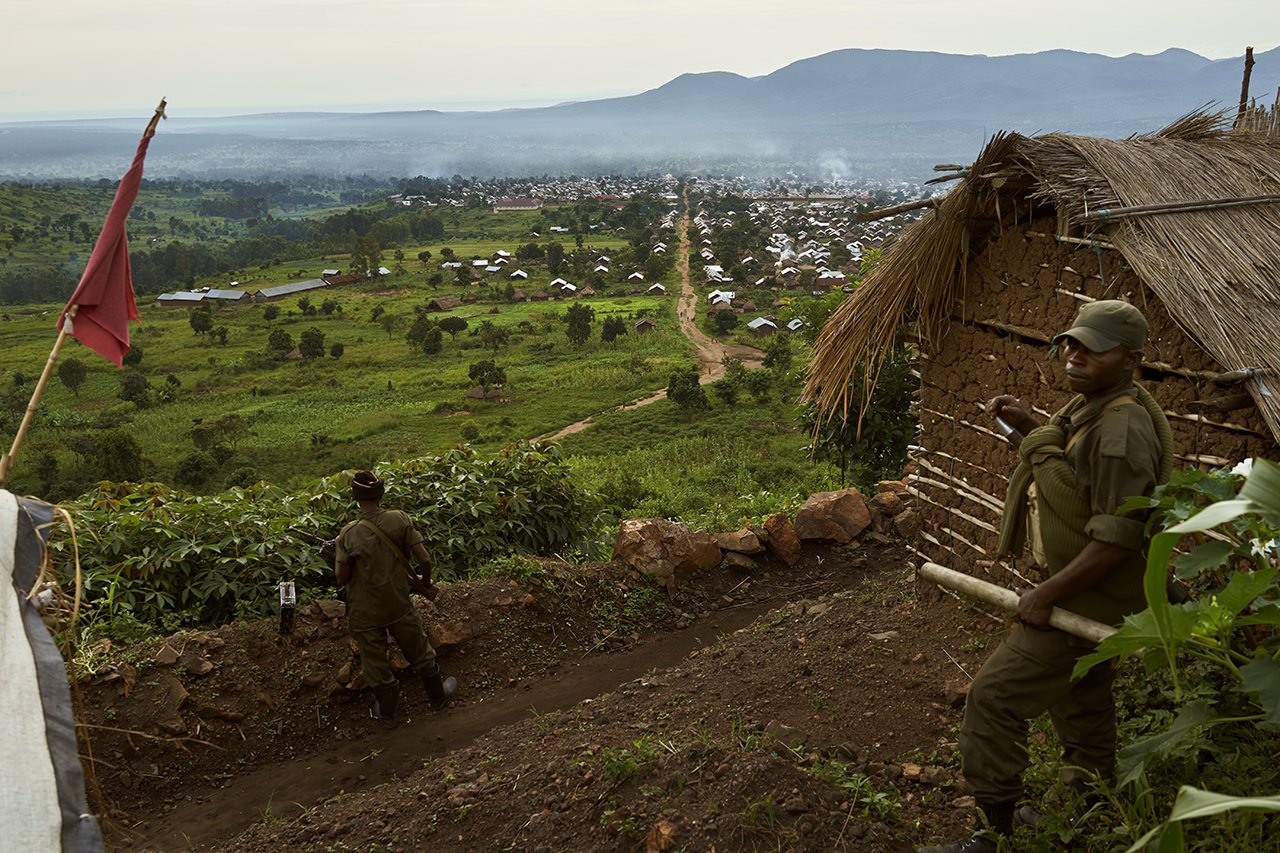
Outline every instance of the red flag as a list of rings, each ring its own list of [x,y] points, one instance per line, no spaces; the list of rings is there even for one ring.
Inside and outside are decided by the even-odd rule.
[[[163,100],[147,127],[137,149],[132,165],[122,179],[100,235],[77,288],[59,319],[57,327],[61,330],[66,323],[68,332],[95,352],[120,366],[124,355],[130,350],[128,321],[138,319],[132,284],[125,223],[140,187],[145,155],[158,120],[163,116]]]

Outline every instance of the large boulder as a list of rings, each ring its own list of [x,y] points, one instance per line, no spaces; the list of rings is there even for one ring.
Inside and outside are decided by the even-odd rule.
[[[629,519],[622,522],[613,555],[640,572],[653,575],[670,593],[674,593],[677,581],[695,572],[715,568],[721,562],[721,550],[713,536],[664,519]]]
[[[920,534],[921,526],[921,519],[917,511],[913,509],[905,509],[894,518],[894,523],[900,536],[905,539],[913,539]]]
[[[898,493],[890,491],[883,491],[875,494],[871,500],[871,504],[874,508],[879,510],[883,515],[892,517],[897,515],[903,511],[905,507],[902,498]]]
[[[723,550],[736,552],[749,555],[763,552],[765,548],[757,534],[749,529],[741,529],[736,531],[715,534],[715,539],[719,547]]]
[[[816,493],[809,498],[796,514],[795,533],[802,540],[825,540],[843,544],[848,543],[871,524],[871,515],[865,500],[857,490],[851,488],[832,492]]]
[[[790,567],[795,565],[800,559],[802,555],[802,544],[786,514],[780,512],[769,517],[764,524],[764,528],[768,536],[768,550],[780,559]]]

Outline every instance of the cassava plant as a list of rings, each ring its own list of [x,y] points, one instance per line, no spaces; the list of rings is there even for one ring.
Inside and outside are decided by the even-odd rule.
[[[1147,675],[1168,672],[1176,710],[1165,730],[1133,743],[1119,753],[1119,784],[1131,785],[1141,799],[1152,790],[1146,774],[1149,764],[1176,754],[1266,748],[1280,729],[1280,596],[1276,575],[1280,566],[1280,466],[1262,459],[1230,471],[1179,473],[1150,498],[1131,498],[1121,510],[1150,510],[1150,525],[1165,528],[1152,538],[1143,582],[1148,608],[1127,618],[1121,628],[1075,666],[1077,677],[1098,665],[1139,653]],[[1266,796],[1231,797],[1183,785],[1166,821],[1161,822],[1129,849],[1137,851],[1161,833],[1160,851],[1184,850],[1182,821],[1237,809],[1280,811],[1280,797]],[[1171,603],[1168,584],[1171,572],[1192,589],[1189,601]],[[1220,743],[1212,743],[1213,732],[1221,732]],[[1174,551],[1181,545],[1185,551],[1174,560]]]

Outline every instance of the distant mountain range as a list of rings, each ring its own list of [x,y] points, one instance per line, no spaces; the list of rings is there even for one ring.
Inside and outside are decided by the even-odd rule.
[[[659,87],[636,95],[538,108],[479,112],[279,113],[213,118],[182,118],[180,94],[151,149],[149,176],[280,178],[291,174],[464,175],[490,176],[649,171],[686,171],[766,174],[788,169],[817,177],[922,177],[932,163],[973,158],[990,133],[1003,129],[1026,132],[1061,131],[1116,137],[1154,130],[1203,104],[1233,105],[1239,96],[1243,59],[1210,60],[1182,49],[1117,58],[1064,50],[996,57],[890,50],[845,49],[798,61],[754,79],[724,72],[682,75]],[[0,177],[118,177],[146,117],[135,119],[0,123]],[[1270,104],[1280,86],[1279,48],[1255,56],[1251,92]]]

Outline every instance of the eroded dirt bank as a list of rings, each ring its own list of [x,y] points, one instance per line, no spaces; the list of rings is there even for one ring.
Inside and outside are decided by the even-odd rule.
[[[135,664],[81,687],[85,722],[112,727],[91,729],[99,782],[112,807],[112,845],[119,849],[605,849],[841,849],[902,849],[968,821],[967,802],[956,787],[948,687],[974,670],[996,625],[915,584],[900,549],[871,543],[849,549],[810,550],[796,569],[766,563],[750,574],[714,572],[682,588],[674,602],[624,566],[613,563],[573,569],[555,564],[523,586],[506,580],[454,585],[423,613],[436,623],[444,667],[464,683],[458,702],[444,713],[431,714],[416,682],[403,681],[407,720],[388,732],[368,719],[366,694],[339,686],[351,658],[343,624],[316,606],[301,614],[294,635],[281,637],[270,622],[172,638],[169,647],[184,656],[172,665],[160,644],[130,651]]]

